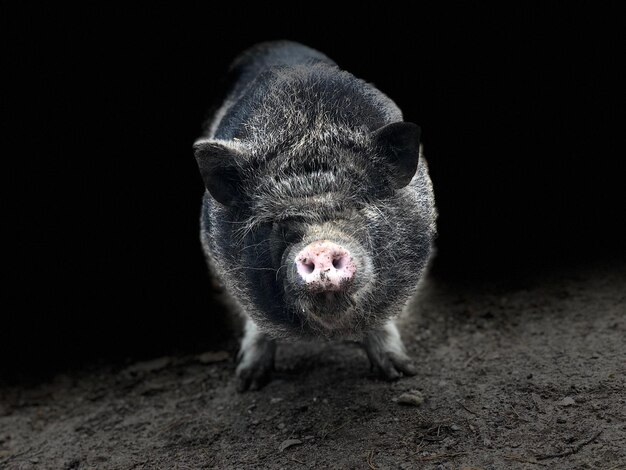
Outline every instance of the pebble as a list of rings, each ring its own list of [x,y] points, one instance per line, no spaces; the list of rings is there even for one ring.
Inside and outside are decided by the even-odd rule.
[[[226,351],[207,351],[197,356],[197,358],[200,363],[207,364],[213,363],[220,362],[230,359],[230,354]]]
[[[302,444],[302,441],[298,439],[287,439],[280,444],[279,448],[279,452],[282,452],[288,448],[293,446]]]
[[[397,403],[400,404],[410,406],[420,406],[424,402],[424,398],[421,392],[417,390],[409,390],[411,391],[401,394],[397,399]]]
[[[270,399],[270,404],[276,404],[284,400],[284,399],[279,397],[275,397]]]
[[[157,371],[162,369],[168,366],[171,362],[171,358],[166,356],[167,357],[163,357],[147,361],[139,362],[133,364],[126,369],[126,372],[132,373],[143,372],[148,372]]]
[[[559,403],[563,406],[570,406],[575,404],[576,402],[574,398],[570,396],[566,397]]]

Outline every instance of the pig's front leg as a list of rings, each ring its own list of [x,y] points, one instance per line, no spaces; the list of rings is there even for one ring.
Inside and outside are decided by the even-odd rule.
[[[241,392],[248,390],[257,390],[263,387],[269,380],[274,367],[274,360],[276,348],[276,342],[265,334],[261,332],[253,321],[248,319],[245,326],[245,331],[238,356],[238,365],[236,370],[237,382],[237,390]]]
[[[393,380],[400,378],[402,374],[407,375],[414,375],[418,372],[413,362],[407,354],[396,325],[392,319],[381,328],[368,333],[363,341],[363,345],[371,364],[379,373],[384,379]]]

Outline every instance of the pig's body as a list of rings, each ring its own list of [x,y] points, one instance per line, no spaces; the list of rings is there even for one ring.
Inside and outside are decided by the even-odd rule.
[[[203,202],[201,237],[211,267],[247,323],[237,370],[240,389],[261,387],[273,366],[275,339],[304,337],[347,338],[362,341],[373,365],[388,379],[415,372],[393,321],[414,294],[428,261],[435,232],[435,210],[432,189],[425,162],[419,155],[419,127],[402,122],[402,113],[392,101],[374,87],[341,70],[323,54],[302,45],[286,41],[260,44],[242,54],[231,67],[231,91],[194,148],[207,189]]]

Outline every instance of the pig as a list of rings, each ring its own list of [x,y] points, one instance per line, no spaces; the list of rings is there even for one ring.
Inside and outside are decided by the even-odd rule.
[[[362,345],[373,368],[388,381],[416,373],[415,364],[407,354],[395,322],[415,294],[431,257],[436,229],[436,213],[432,185],[420,145],[420,127],[403,119],[402,112],[391,99],[368,83],[343,70],[323,53],[291,41],[277,41],[258,44],[239,55],[230,67],[227,97],[205,126],[202,136],[194,143],[194,154],[206,189],[201,210],[201,241],[212,274],[219,280],[234,310],[245,320],[236,370],[238,391],[259,389],[267,383],[274,367],[276,342],[308,338],[354,340]]]

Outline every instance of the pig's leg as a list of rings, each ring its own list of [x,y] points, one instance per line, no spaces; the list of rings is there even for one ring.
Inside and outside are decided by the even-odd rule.
[[[392,320],[379,329],[369,332],[364,339],[363,345],[371,364],[380,374],[384,378],[388,380],[395,380],[403,375],[415,375],[417,371],[413,362],[406,352],[395,322]]]
[[[241,392],[247,390],[257,390],[263,387],[269,380],[274,367],[274,359],[276,347],[276,342],[265,334],[261,332],[253,321],[248,319],[245,326],[245,331],[238,356],[238,365],[236,370],[237,382],[237,389]]]

